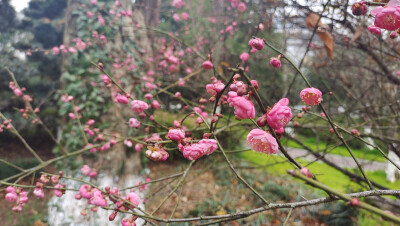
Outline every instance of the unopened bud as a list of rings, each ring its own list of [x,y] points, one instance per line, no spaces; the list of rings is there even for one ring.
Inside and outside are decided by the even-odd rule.
[[[351,8],[353,15],[357,16],[364,15],[367,13],[368,9],[368,7],[365,1],[362,1],[354,3],[352,7]]]
[[[267,125],[267,114],[265,114],[263,115],[257,119],[257,125],[261,127],[263,127]]]
[[[118,212],[116,211],[113,212],[113,213],[109,215],[109,221],[113,221],[116,217]]]
[[[358,198],[354,198],[352,199],[351,199],[349,203],[350,203],[351,206],[359,206],[360,204],[360,200]]]
[[[296,117],[300,119],[301,118],[303,117],[303,113],[302,112],[298,112],[300,113],[297,113]]]

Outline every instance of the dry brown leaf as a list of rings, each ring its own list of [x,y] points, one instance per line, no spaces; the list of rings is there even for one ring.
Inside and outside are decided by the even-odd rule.
[[[353,36],[350,42],[351,43],[352,43],[360,37],[363,31],[363,27],[361,26],[359,27],[358,27]]]
[[[320,38],[323,42],[328,55],[333,61],[334,58],[334,54],[333,50],[334,46],[334,41],[333,37],[329,32],[325,31],[326,32],[319,32],[317,33]]]
[[[326,30],[328,26],[322,23],[320,19],[319,23],[318,21],[319,19],[319,15],[318,15],[314,13],[311,13],[307,16],[306,21],[306,25],[311,28],[314,29],[317,23],[318,22],[318,25],[317,33],[320,38],[323,42],[328,55],[333,61],[334,57],[334,51],[333,53],[334,47],[334,40],[332,35]]]
[[[306,25],[310,28],[314,29],[314,26],[315,28],[317,22],[319,19],[319,15],[318,15],[314,13],[311,13],[307,16],[306,21]],[[318,23],[318,27],[323,28],[328,28],[327,25],[323,24],[321,20]]]

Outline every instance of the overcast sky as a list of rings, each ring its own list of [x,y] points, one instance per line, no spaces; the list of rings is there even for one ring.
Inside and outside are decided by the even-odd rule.
[[[16,11],[19,12],[23,9],[28,6],[28,2],[31,0],[12,0],[11,3],[11,5],[13,5]]]

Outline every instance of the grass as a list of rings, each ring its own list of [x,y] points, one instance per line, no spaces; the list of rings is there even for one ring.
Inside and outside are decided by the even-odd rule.
[[[318,150],[322,153],[325,148],[330,154],[334,154],[343,156],[347,157],[351,157],[351,156],[347,149],[342,145],[337,147],[332,150],[333,146],[333,145],[320,141],[319,142],[317,146],[316,141],[314,137],[305,138],[301,138],[299,137],[302,142],[313,150],[315,151]],[[353,153],[356,158],[364,159],[374,161],[382,162],[386,162],[386,160],[379,151],[375,149],[371,150],[366,147],[365,148],[359,149],[355,148],[351,148],[351,149]],[[281,139],[282,143],[290,147],[298,148],[302,148],[300,145],[293,141],[289,140]]]
[[[354,182],[350,180],[347,176],[343,174],[339,171],[332,167],[323,163],[315,162],[308,166],[311,172],[317,175],[318,180],[322,183],[330,187],[342,192],[349,192],[349,189],[354,191],[359,189],[362,187]],[[284,157],[279,156],[275,155],[267,155],[260,153],[252,151],[244,152],[238,154],[239,157],[243,158],[256,165],[268,165],[265,169],[267,172],[278,175],[285,175],[287,170],[295,168],[291,164],[286,161]],[[386,181],[386,176],[384,171],[366,171],[367,177],[372,180],[384,186],[388,187],[392,189],[400,189],[400,180],[393,183]],[[295,160],[298,160],[302,165],[309,163],[309,161],[299,158]],[[360,172],[356,169],[347,169],[356,173]]]

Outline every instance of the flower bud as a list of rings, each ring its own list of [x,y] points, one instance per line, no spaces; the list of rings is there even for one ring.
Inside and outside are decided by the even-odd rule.
[[[351,8],[353,15],[357,16],[364,15],[367,13],[368,9],[368,7],[365,1],[359,1],[361,2],[357,2],[353,4]]]
[[[261,127],[263,127],[267,125],[267,114],[265,114],[263,115],[257,119],[257,125]]]

